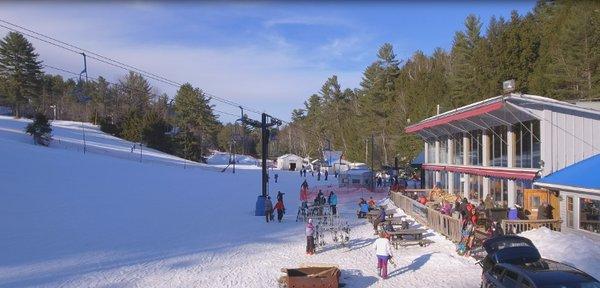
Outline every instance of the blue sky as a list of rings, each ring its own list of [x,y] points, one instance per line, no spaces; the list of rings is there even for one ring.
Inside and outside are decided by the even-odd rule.
[[[374,61],[378,47],[386,42],[392,43],[399,59],[407,59],[417,49],[429,54],[437,47],[449,50],[455,32],[462,29],[465,17],[471,13],[478,15],[486,25],[492,15],[508,18],[512,9],[522,14],[529,12],[536,4],[532,1],[508,1],[486,2],[482,1],[397,3],[387,2],[293,2],[285,4],[272,2],[199,2],[184,2],[173,4],[165,2],[132,2],[123,4],[116,2],[80,4],[73,2],[62,2],[51,4],[43,2],[0,3],[0,18],[155,73],[178,82],[188,82],[215,95],[233,100],[288,120],[292,109],[301,107],[304,100],[311,94],[317,92],[328,76],[337,75],[344,87],[357,88],[364,68]],[[75,71],[81,70],[81,57],[32,39],[42,60],[47,64]],[[124,75],[125,71],[91,60],[89,66],[90,76],[103,76],[114,82]],[[150,81],[158,91],[174,95],[175,87]],[[238,113],[235,108],[215,102],[219,110]],[[221,120],[230,121],[232,116],[223,116]],[[6,33],[5,28],[0,28],[0,33]]]

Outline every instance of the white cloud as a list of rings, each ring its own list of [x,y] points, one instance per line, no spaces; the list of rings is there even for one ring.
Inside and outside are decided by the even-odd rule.
[[[292,109],[300,107],[308,96],[318,91],[327,77],[336,74],[345,86],[356,87],[360,79],[360,71],[341,71],[333,68],[322,60],[324,55],[314,55],[290,44],[282,35],[271,33],[260,34],[267,44],[262,42],[223,47],[208,47],[200,45],[136,42],[134,37],[127,37],[133,33],[139,33],[141,24],[126,18],[116,17],[103,13],[80,16],[70,9],[47,9],[39,7],[21,5],[4,7],[0,6],[0,18],[76,45],[179,82],[188,82],[210,93],[262,110],[266,110],[287,120]],[[31,38],[41,59],[47,64],[77,72],[82,71],[82,60],[80,56]],[[113,82],[125,75],[126,71],[88,59],[88,71],[92,77],[102,76]],[[359,39],[340,39],[325,46],[322,53],[339,53]],[[270,25],[285,23],[326,23],[316,18],[273,20]],[[152,85],[173,97],[177,88],[151,80]],[[236,113],[238,109],[215,102],[218,109]],[[135,9],[151,10],[156,7],[141,5]],[[31,15],[23,19],[21,15]]]

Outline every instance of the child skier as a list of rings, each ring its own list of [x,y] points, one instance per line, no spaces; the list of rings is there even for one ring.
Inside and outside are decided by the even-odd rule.
[[[375,249],[378,262],[377,269],[378,267],[378,275],[384,279],[387,279],[388,275],[387,274],[387,266],[388,262],[393,256],[391,246],[389,240],[386,236],[387,236],[385,232],[381,232],[378,239],[376,239],[373,245]]]
[[[307,224],[306,227],[305,232],[307,239],[306,251],[307,255],[313,255],[314,253],[315,248],[314,237],[314,232],[315,228],[312,222],[313,222],[312,219],[309,219]]]
[[[274,178],[276,184],[278,181],[278,177],[279,177],[277,173],[274,175]]]
[[[279,200],[278,200],[274,208],[276,211],[277,209],[277,216],[278,222],[282,222],[281,221],[285,212],[285,209],[282,198]]]

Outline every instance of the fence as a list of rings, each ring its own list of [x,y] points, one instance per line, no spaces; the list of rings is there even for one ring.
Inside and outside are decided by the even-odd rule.
[[[554,231],[561,231],[561,226],[562,220],[549,219],[547,220],[502,220],[502,227],[505,233],[508,234],[520,233],[526,231],[542,227],[546,227]]]
[[[447,237],[451,240],[456,242],[460,241],[461,235],[461,230],[460,219],[454,218],[450,216],[442,214],[441,213],[403,195],[397,192],[391,192],[390,197],[397,207],[402,209],[406,214],[411,216],[420,223]]]

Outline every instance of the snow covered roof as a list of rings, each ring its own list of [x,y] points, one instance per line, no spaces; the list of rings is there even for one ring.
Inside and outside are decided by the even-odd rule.
[[[280,156],[279,155],[278,160],[282,160],[288,158],[297,158],[301,160],[305,159],[304,158],[294,154],[285,154]]]

